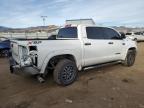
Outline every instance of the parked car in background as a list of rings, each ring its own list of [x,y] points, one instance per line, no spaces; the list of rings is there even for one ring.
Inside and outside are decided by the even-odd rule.
[[[136,33],[132,32],[128,32],[130,33],[126,33],[126,36],[132,39],[132,40],[139,41],[144,41],[144,34],[141,32],[134,32]]]
[[[4,37],[0,37],[0,56],[8,56],[10,47],[10,40],[9,39]]]

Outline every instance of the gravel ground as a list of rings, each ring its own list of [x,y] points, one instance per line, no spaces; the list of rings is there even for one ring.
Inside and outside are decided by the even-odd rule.
[[[138,45],[139,51],[137,56],[135,65],[132,67],[125,67],[120,64],[108,66],[90,70],[84,71],[79,73],[79,78],[75,83],[71,85],[66,87],[62,87],[55,84],[51,74],[45,83],[41,84],[37,81],[34,77],[26,75],[20,76],[21,75],[10,74],[9,69],[8,60],[0,57],[0,108],[144,108],[144,43],[139,43]]]

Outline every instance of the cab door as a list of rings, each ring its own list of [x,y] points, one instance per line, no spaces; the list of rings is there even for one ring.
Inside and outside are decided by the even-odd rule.
[[[105,37],[104,28],[102,27],[86,27],[85,30],[86,28],[86,33],[87,37],[83,39],[84,53],[84,58],[83,56],[84,61],[84,65],[87,66],[93,65],[101,63],[103,63],[111,61],[113,56],[114,56],[114,49],[113,45],[114,46],[111,40],[105,39]]]
[[[105,40],[109,41],[109,46],[112,47],[111,50],[112,48],[111,53],[111,61],[120,60],[122,57],[123,53],[122,53],[125,48],[126,42],[125,44],[125,40],[121,38],[120,34],[115,30],[111,28],[103,28],[104,34],[104,36]]]

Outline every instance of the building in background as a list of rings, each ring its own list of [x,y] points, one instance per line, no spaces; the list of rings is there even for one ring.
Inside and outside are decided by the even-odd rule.
[[[70,24],[77,25],[81,24],[90,25],[95,25],[95,23],[93,19],[74,19],[72,20],[66,20],[66,25],[72,25]]]

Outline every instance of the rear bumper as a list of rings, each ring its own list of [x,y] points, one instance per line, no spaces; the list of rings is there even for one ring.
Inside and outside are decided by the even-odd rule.
[[[16,63],[16,61],[12,58],[14,57],[9,57],[10,67],[10,71],[11,73],[20,74],[29,74],[34,75],[39,74],[40,70],[35,67],[31,66],[28,66],[22,67]]]

